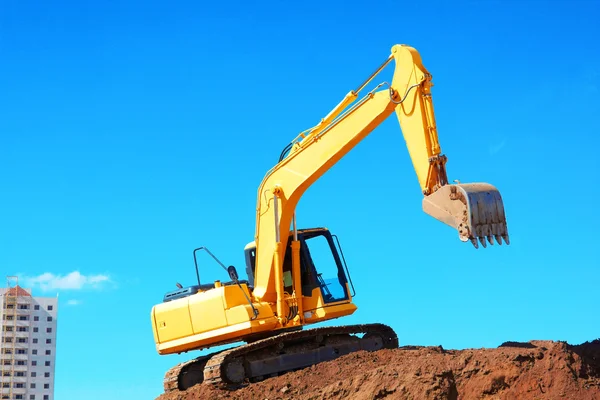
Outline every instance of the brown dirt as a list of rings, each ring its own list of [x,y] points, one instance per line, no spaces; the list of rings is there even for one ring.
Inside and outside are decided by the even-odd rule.
[[[585,400],[600,399],[600,339],[573,346],[564,342],[534,341],[523,343],[507,342],[497,348],[489,349],[445,350],[440,347],[425,347],[407,346],[392,350],[382,350],[374,353],[360,352],[352,354],[302,370],[254,383],[235,391],[216,389],[206,385],[197,385],[187,391],[160,395],[156,400],[229,399],[259,400],[294,399],[387,399],[435,400],[488,399],[570,399]]]

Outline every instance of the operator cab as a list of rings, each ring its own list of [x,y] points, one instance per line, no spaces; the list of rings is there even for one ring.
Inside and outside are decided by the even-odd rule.
[[[348,286],[349,281],[354,296],[354,290],[337,236],[331,234],[327,228],[314,228],[310,229],[297,230],[297,236],[300,244],[300,275],[302,292],[304,296],[312,296],[313,289],[320,288],[324,301],[330,303],[349,299]],[[291,243],[294,237],[290,234],[283,262],[283,269],[284,291],[290,294],[293,290],[292,256]],[[245,246],[246,269],[249,285],[253,287],[256,268],[256,246],[254,241]]]

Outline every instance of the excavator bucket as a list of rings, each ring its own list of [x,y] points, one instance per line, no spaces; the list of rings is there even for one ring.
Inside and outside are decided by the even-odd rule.
[[[423,211],[438,220],[458,230],[460,240],[464,242],[469,241],[478,249],[478,242],[486,248],[486,241],[493,245],[495,240],[501,246],[503,239],[506,244],[510,244],[508,233],[503,201],[499,192],[494,186],[486,183],[471,183],[467,184],[446,184],[432,194],[427,196],[423,200]]]

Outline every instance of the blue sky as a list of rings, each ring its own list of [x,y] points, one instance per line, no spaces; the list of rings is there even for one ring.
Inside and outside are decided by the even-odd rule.
[[[595,236],[600,220],[592,205],[598,203],[599,87],[598,2],[572,1],[393,2],[341,3],[227,2],[30,2],[6,0],[0,6],[0,271],[28,277],[36,295],[60,295],[56,387],[56,399],[152,399],[162,392],[162,376],[169,367],[194,355],[157,356],[150,327],[150,310],[176,283],[194,283],[192,249],[204,245],[223,260],[243,271],[243,246],[253,238],[256,191],[266,171],[275,163],[282,148],[300,131],[312,126],[382,62],[396,42],[417,47],[434,79],[433,95],[440,139],[451,180],[491,182],[500,189],[505,202],[512,245],[476,250],[458,240],[456,232],[422,213],[419,187],[395,117],[389,119],[305,193],[297,210],[299,227],[326,226],[339,235],[356,289],[357,314],[334,323],[383,322],[397,330],[401,344],[438,345],[451,348],[496,346],[507,340],[553,339],[578,343],[600,337],[598,282],[600,276]],[[225,277],[208,258],[201,258],[203,280]]]

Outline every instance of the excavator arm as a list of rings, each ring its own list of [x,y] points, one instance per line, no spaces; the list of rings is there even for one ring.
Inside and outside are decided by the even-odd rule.
[[[303,193],[318,179],[393,113],[397,116],[423,195],[423,211],[457,230],[461,241],[471,241],[477,249],[478,241],[485,247],[487,242],[509,242],[502,198],[495,187],[486,183],[462,184],[448,184],[445,164],[447,159],[442,153],[438,138],[431,93],[432,81],[431,75],[423,65],[419,54],[414,48],[404,45],[395,45],[389,58],[362,84],[355,90],[351,91],[318,125],[300,134],[286,149],[277,165],[267,173],[258,190],[255,242],[256,246],[256,260],[254,296],[263,301],[282,301],[282,263],[291,224],[295,225],[295,208]],[[359,94],[392,60],[396,63],[391,85],[385,81],[359,99]]]

